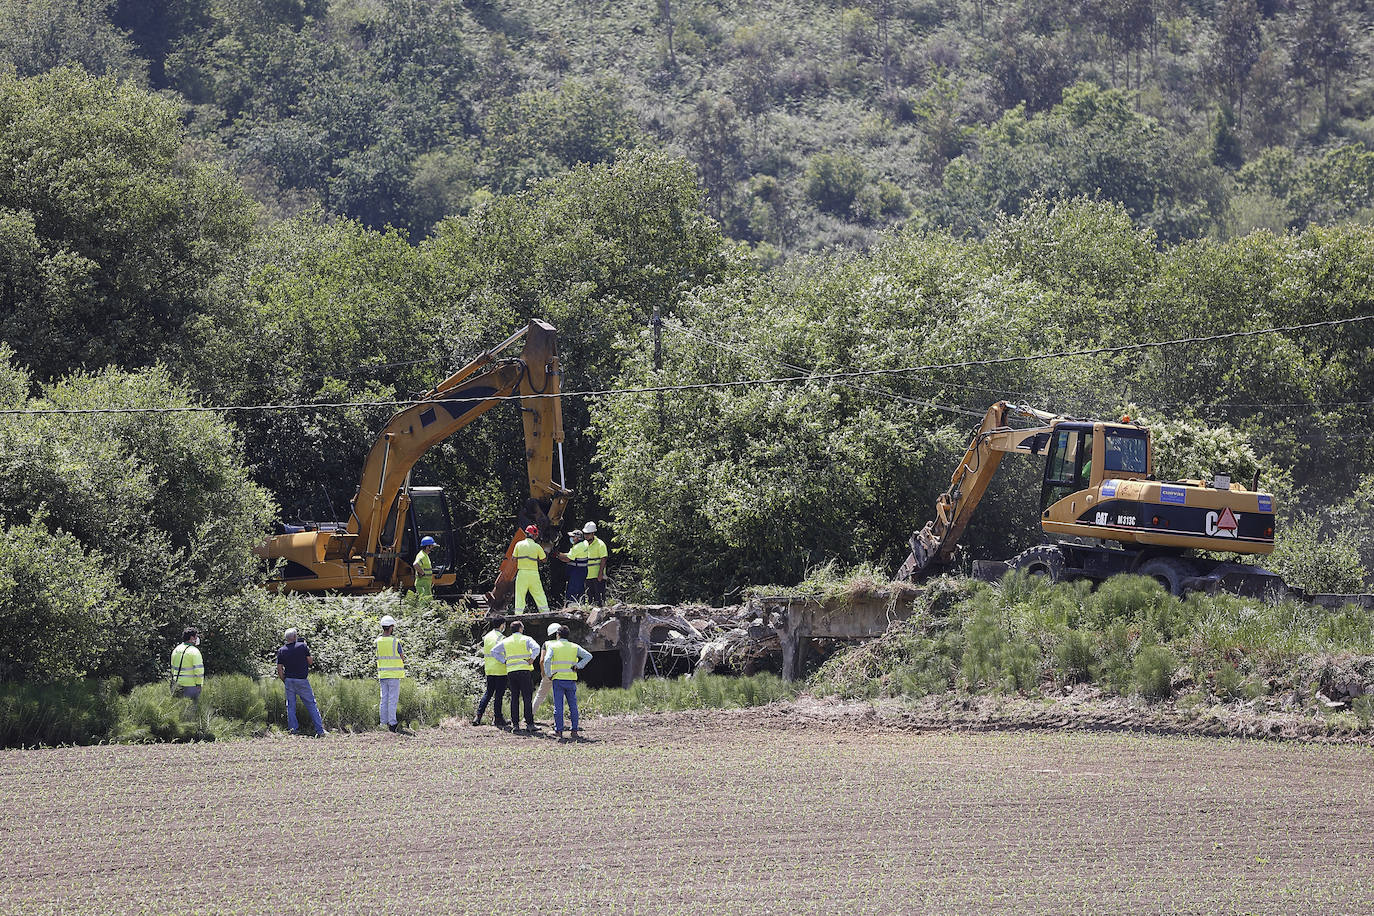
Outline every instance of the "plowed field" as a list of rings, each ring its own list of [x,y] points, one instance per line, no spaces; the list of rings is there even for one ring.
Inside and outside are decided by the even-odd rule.
[[[924,733],[808,723],[773,708],[755,711],[635,717],[587,722],[589,742],[573,745],[455,725],[404,738],[387,733],[176,746],[106,747],[1,752],[0,913],[76,913],[432,914],[437,913],[1354,913],[1374,913],[1374,754],[1368,748],[1057,732]]]

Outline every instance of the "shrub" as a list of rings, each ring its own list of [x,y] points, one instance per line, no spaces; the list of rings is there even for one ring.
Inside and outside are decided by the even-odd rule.
[[[1361,563],[1358,546],[1349,539],[1322,538],[1318,521],[1311,516],[1290,520],[1277,537],[1274,550],[1266,562],[1267,566],[1284,577],[1288,584],[1313,594],[1326,593],[1351,593],[1362,591],[1366,572]]]
[[[177,741],[207,733],[206,723],[195,711],[190,700],[171,694],[163,682],[136,686],[127,699],[117,733],[119,740],[129,742]]]
[[[1126,693],[1130,690],[1132,674],[1131,654],[1133,642],[1129,626],[1125,622],[1117,620],[1111,623],[1101,634],[1099,658],[1093,673],[1094,679],[1099,682],[1104,689],[1117,693]]]
[[[1154,579],[1144,576],[1121,575],[1108,578],[1092,593],[1085,609],[1085,623],[1097,629],[1104,628],[1117,621],[1144,621],[1147,616],[1159,615],[1160,608],[1175,600]]]
[[[207,678],[201,697],[201,703],[216,715],[249,723],[267,724],[267,704],[257,682],[244,675],[224,675]]]
[[[1133,667],[1132,684],[1143,696],[1154,699],[1161,699],[1170,696],[1172,676],[1180,663],[1174,653],[1166,647],[1157,645],[1143,647],[1137,654]]]
[[[1223,699],[1234,699],[1240,696],[1244,677],[1231,662],[1223,662],[1216,670],[1213,675],[1213,685],[1217,696]]]
[[[71,681],[40,685],[0,683],[0,746],[7,747],[68,744],[89,744],[107,739],[118,724],[121,708],[120,681],[117,677],[104,680]]]
[[[807,166],[803,180],[807,197],[822,210],[837,215],[842,215],[849,212],[860,192],[867,183],[867,173],[857,158],[843,153],[817,153]]]
[[[1091,640],[1084,633],[1074,630],[1067,630],[1054,650],[1054,662],[1056,671],[1063,680],[1070,683],[1082,682],[1090,678],[1094,658]]]
[[[1005,619],[997,594],[989,592],[972,598],[973,612],[964,627],[963,673],[965,682],[971,691],[983,686],[993,690],[1028,690],[1038,686],[1042,656],[1040,648],[1014,631]]]

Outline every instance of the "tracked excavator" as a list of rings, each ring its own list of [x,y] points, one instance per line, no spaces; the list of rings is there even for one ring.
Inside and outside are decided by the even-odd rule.
[[[1274,496],[1257,491],[1257,479],[1248,489],[1219,474],[1212,481],[1194,480],[1162,481],[1154,477],[1151,430],[1124,417],[1120,423],[1078,419],[999,401],[988,410],[945,492],[937,499],[935,518],[910,537],[911,552],[897,575],[904,580],[923,578],[954,566],[959,543],[1005,454],[1039,457],[1045,462],[1040,497],[1040,525],[1052,542],[1032,548],[1004,563],[984,563],[973,571],[982,578],[992,578],[1010,567],[1057,581],[1077,579],[1101,580],[1122,572],[1154,577],[1173,594],[1219,589],[1264,597],[1288,592],[1281,578],[1259,566],[1214,560],[1197,551],[1268,555],[1274,548]],[[1014,418],[1034,425],[1012,428]]]
[[[269,564],[269,585],[279,591],[360,594],[413,586],[415,574],[410,562],[422,537],[434,537],[441,550],[433,565],[435,591],[441,594],[455,585],[458,542],[443,488],[410,486],[410,472],[427,449],[449,437],[510,396],[517,396],[523,423],[530,494],[521,509],[495,585],[485,596],[490,607],[503,605],[512,591],[516,568],[513,551],[528,524],[538,525],[546,550],[555,543],[571,492],[564,485],[562,452],[561,375],[555,327],[538,319],[477,357],[392,417],[369,450],[347,521],[285,526],[256,551]],[[501,356],[523,338],[524,347],[518,356]],[[553,479],[556,450],[559,480]]]

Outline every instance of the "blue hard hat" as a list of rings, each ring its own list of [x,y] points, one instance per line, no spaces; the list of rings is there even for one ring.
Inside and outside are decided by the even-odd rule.
[[[436,544],[436,540],[430,536],[426,536],[421,539],[420,544],[421,547],[432,546]]]

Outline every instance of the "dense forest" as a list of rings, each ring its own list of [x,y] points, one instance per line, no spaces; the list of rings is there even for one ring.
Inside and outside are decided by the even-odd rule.
[[[1081,416],[1135,415],[1155,427],[1162,475],[1255,474],[1276,495],[1283,525],[1271,566],[1314,590],[1357,589],[1374,559],[1371,321],[1102,353],[1103,348],[1355,318],[1374,314],[1374,84],[1368,65],[1374,13],[1360,1],[1060,4],[1056,2],[650,3],[375,0],[16,0],[0,9],[0,502],[0,621],[12,636],[0,679],[104,673],[146,677],[163,641],[191,619],[207,627],[222,665],[260,648],[274,609],[249,550],[278,521],[338,517],[387,407],[156,413],[162,407],[363,404],[408,398],[537,315],[558,326],[568,391],[731,382],[731,386],[565,399],[574,516],[598,519],[612,539],[614,591],[628,597],[727,599],[749,584],[795,582],[826,561],[896,568],[988,403],[1001,398]],[[466,585],[490,580],[525,478],[517,408],[502,407],[431,452],[415,481],[447,486],[470,538],[460,559]],[[1034,467],[1009,462],[967,540],[974,555],[1004,557],[1036,541]],[[749,380],[881,369],[882,377],[743,384]],[[661,368],[655,368],[649,318],[663,314]],[[98,415],[23,412],[83,408],[144,408]]]

